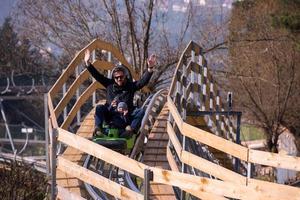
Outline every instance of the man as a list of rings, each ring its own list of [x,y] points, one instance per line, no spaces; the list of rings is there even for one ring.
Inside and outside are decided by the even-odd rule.
[[[102,128],[103,121],[108,122],[111,120],[111,116],[109,112],[109,106],[116,107],[119,102],[125,102],[128,107],[128,113],[130,116],[130,125],[127,129],[126,137],[130,136],[138,131],[142,119],[144,115],[144,110],[140,109],[134,109],[133,102],[134,93],[144,87],[150,81],[156,62],[156,56],[152,54],[147,61],[148,65],[147,71],[143,75],[141,79],[137,81],[133,81],[129,80],[127,76],[127,72],[125,67],[121,65],[115,67],[112,72],[112,80],[106,77],[97,71],[93,65],[89,62],[90,58],[90,51],[86,50],[84,58],[85,64],[88,70],[92,76],[106,88],[107,93],[106,98],[107,102],[103,105],[99,105],[96,107],[95,118],[95,129],[94,134],[99,134],[103,133]]]

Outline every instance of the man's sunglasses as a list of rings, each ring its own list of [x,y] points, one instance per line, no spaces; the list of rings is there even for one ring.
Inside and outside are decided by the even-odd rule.
[[[123,80],[124,78],[124,76],[115,76],[114,79],[118,80],[119,79]]]

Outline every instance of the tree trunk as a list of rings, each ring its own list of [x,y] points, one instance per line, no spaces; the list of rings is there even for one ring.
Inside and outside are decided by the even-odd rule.
[[[267,141],[266,142],[268,151],[270,152],[277,153],[278,151],[277,146],[278,138],[279,134],[275,131],[269,130],[267,132],[267,139],[266,139]]]

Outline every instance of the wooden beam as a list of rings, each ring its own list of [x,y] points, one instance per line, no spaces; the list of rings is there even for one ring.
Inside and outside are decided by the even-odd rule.
[[[220,200],[226,200],[227,198],[210,193],[204,192],[199,192],[191,190],[184,190],[187,192],[199,198],[204,200],[206,199],[211,200],[209,199]],[[174,171],[179,172],[179,170],[177,165],[172,155],[171,151],[168,146],[167,149],[167,156],[168,162],[173,172]]]
[[[57,198],[60,199],[65,200],[69,199],[76,200],[86,200],[86,199],[72,192],[67,189],[65,189],[65,188],[58,185],[57,186],[57,191],[58,189]]]
[[[174,158],[173,157],[173,156],[169,147],[167,145],[167,153],[166,151],[167,155],[166,154],[167,158],[167,159],[172,171],[180,172],[179,171],[179,169]]]
[[[176,76],[173,76],[171,84],[168,95],[168,97],[173,95],[174,90],[176,85],[177,80]],[[174,74],[176,74],[179,69],[180,68],[181,68],[183,64],[184,54],[183,52],[176,66],[176,68]],[[186,50],[188,48],[187,46]]]
[[[49,92],[47,96],[48,98],[48,107],[51,121],[52,127],[53,128],[57,128],[58,126],[57,120],[56,117],[54,110],[53,104],[50,93]]]
[[[300,171],[300,157],[290,156],[286,155],[282,155],[275,153],[266,152],[257,150],[254,150],[250,149],[249,152],[249,162],[256,163],[258,164],[272,166],[278,168],[290,169],[291,170]]]
[[[103,191],[110,194],[115,197],[121,199],[129,199],[129,200],[133,199],[140,200],[144,199],[142,195],[112,181],[98,174],[80,166],[69,161],[60,156],[58,156],[58,160],[57,167],[58,169],[79,179],[89,184],[94,186]]]
[[[97,61],[93,62],[93,65],[96,69],[101,70],[109,70],[113,69],[114,65],[115,67],[114,63],[101,60],[95,60]]]
[[[281,199],[282,195],[278,198],[274,195],[272,190],[264,189],[264,190],[257,188],[243,186],[243,185],[230,182],[225,182],[217,180],[213,180],[206,178],[197,177],[192,175],[166,170],[161,169],[153,167],[149,167],[154,173],[154,182],[170,185],[176,186],[185,190],[192,190],[199,193],[203,192],[212,193],[216,195],[240,199],[271,199],[265,197],[272,197],[272,199],[276,199]],[[59,133],[58,140],[67,144],[75,148],[80,149],[87,153],[105,161],[121,168],[131,173],[143,178],[143,174],[144,170],[147,166],[134,160],[102,146],[80,137],[62,129],[58,128]],[[261,188],[265,187],[262,183]],[[285,187],[290,188],[289,185]],[[251,195],[249,198],[249,193]]]
[[[75,148],[80,149],[87,153],[107,162],[119,167],[131,173],[143,178],[144,169],[147,167],[145,165],[109,149],[90,141],[80,137],[76,135],[62,129],[58,128],[59,133],[58,140],[71,146]],[[200,184],[202,179],[194,176],[180,173],[173,175],[173,172],[168,170],[163,170],[158,168],[154,168],[150,167],[150,168],[154,173],[154,178],[155,176],[154,182],[163,183],[163,184],[172,185],[180,187],[184,189],[189,189],[199,191],[200,188],[202,188]],[[174,185],[174,179],[177,179]],[[181,177],[183,177],[183,181],[181,181]],[[194,178],[195,180],[191,182]],[[209,192],[212,193],[212,191]]]
[[[246,178],[232,171],[215,164],[208,161],[200,157],[194,155],[186,151],[182,151],[182,149],[181,145],[176,136],[171,124],[167,121],[167,131],[169,135],[169,137],[181,161],[189,165],[198,169],[214,176],[222,180],[229,181],[246,184]]]
[[[246,185],[246,177],[234,172],[214,163],[186,151],[182,151],[181,157],[181,161],[189,165],[213,176],[219,179],[230,182],[234,182],[239,184]]]
[[[181,130],[182,134],[195,140],[205,144],[219,150],[234,156],[245,161],[247,161],[248,149],[242,146],[212,134],[206,131],[199,129],[184,122],[183,123]]]
[[[300,189],[295,187],[270,182],[252,179],[248,179],[248,183],[247,187],[252,188],[261,193],[265,196],[264,199],[277,199],[296,200],[300,200]]]
[[[207,178],[202,178],[200,177],[173,171],[165,170],[160,169],[151,167],[150,169],[154,172],[154,182],[176,186],[187,191],[193,191],[197,194],[201,194],[203,192],[219,196],[223,196],[231,198],[252,200],[252,199],[275,200],[289,199],[293,199],[300,200],[300,189],[294,187],[276,184],[263,181],[256,182],[248,186],[231,182],[223,181]],[[275,193],[274,190],[278,190]]]
[[[93,82],[82,94],[76,102],[68,114],[67,118],[65,120],[61,126],[61,128],[65,129],[69,128],[68,127],[71,123],[76,115],[76,114],[80,108],[92,94],[96,89],[103,88],[103,86],[98,82]]]
[[[204,192],[219,196],[224,196],[232,198],[241,199],[245,199],[251,194],[255,191],[251,188],[248,188],[242,185],[230,182],[225,182],[208,178],[205,178],[173,171],[159,169],[152,167],[150,168],[154,173],[154,177],[153,181],[159,183],[171,185],[175,186],[187,191],[193,191],[196,195]]]
[[[172,129],[172,124],[171,126],[170,122],[167,122],[167,132],[169,136],[170,141],[171,139],[172,145],[173,145],[178,156],[181,157],[182,147],[175,133],[173,127]]]
[[[76,79],[68,89],[66,93],[57,105],[55,109],[54,110],[56,117],[58,117],[70,101],[73,96],[75,95],[76,91],[83,82],[89,78],[89,72],[85,69]]]
[[[170,96],[167,96],[167,103],[169,110],[169,111],[173,117],[178,127],[181,127],[183,122],[183,121],[174,103],[173,102],[173,101]]]

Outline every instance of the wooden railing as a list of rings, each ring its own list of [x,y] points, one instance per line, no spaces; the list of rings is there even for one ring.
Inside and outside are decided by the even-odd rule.
[[[214,101],[212,93],[209,95],[210,99],[208,104],[205,90],[214,91],[213,85],[206,86],[202,84],[210,80],[211,76],[207,74],[207,69],[205,69],[206,62],[198,65],[195,61],[195,53],[202,57],[200,60],[205,60],[201,54],[201,49],[196,43],[191,42],[182,55],[176,69],[167,101],[168,106],[170,113],[169,121],[167,125],[167,131],[169,135],[171,145],[175,151],[174,153],[168,146],[167,153],[167,157],[172,170],[179,170],[179,167],[175,161],[174,154],[176,153],[181,162],[224,181],[234,183],[244,187],[246,191],[250,188],[256,188],[255,193],[248,193],[252,195],[248,199],[273,199],[275,195],[277,199],[283,199],[296,198],[300,199],[300,189],[289,186],[263,181],[256,180],[252,178],[243,176],[235,172],[193,154],[185,149],[179,138],[183,137],[187,137],[198,142],[203,145],[206,145],[246,162],[250,167],[250,163],[264,165],[268,165],[274,167],[300,171],[300,158],[296,157],[249,149],[233,142],[225,138],[220,137],[220,135],[205,131],[189,124],[186,119],[188,110],[196,109],[200,106],[202,110],[216,110],[216,106],[220,106],[220,98]],[[216,123],[225,123],[221,117],[209,119]],[[191,61],[186,62],[187,57],[191,57]],[[203,74],[199,73],[201,66],[203,69]],[[198,77],[198,83],[195,84],[197,75]],[[276,195],[270,194],[276,190]],[[240,199],[245,199],[241,195]],[[193,99],[190,98],[193,93]],[[257,193],[259,189],[261,194]],[[214,102],[217,102],[215,106]]]
[[[92,50],[105,47],[106,51],[111,51],[114,56],[126,66],[128,65],[124,58],[118,54],[111,45],[98,40],[95,40],[80,52],[77,55],[55,84],[48,94],[48,104],[50,116],[49,132],[51,136],[52,158],[52,183],[55,187],[55,166],[60,170],[94,186],[101,190],[121,199],[143,199],[144,195],[131,190],[85,168],[67,160],[58,154],[57,158],[55,153],[57,141],[69,146],[84,152],[113,165],[143,179],[145,170],[149,170],[153,172],[153,182],[175,186],[193,195],[202,199],[226,199],[225,197],[240,199],[300,199],[300,190],[296,188],[291,187],[244,177],[238,174],[190,153],[183,148],[175,133],[188,137],[201,143],[212,147],[250,163],[268,164],[272,166],[296,170],[300,170],[300,161],[299,157],[284,156],[248,149],[211,133],[204,131],[185,122],[184,110],[187,106],[201,106],[203,109],[212,107],[210,102],[215,102],[218,106],[218,99],[207,101],[206,94],[202,91],[207,91],[207,87],[196,83],[196,74],[197,70],[194,66],[198,66],[191,61],[187,68],[179,69],[185,63],[184,55],[192,58],[202,50],[193,43],[190,44],[183,54],[177,67],[167,101],[170,112],[170,119],[167,125],[167,131],[170,138],[170,142],[173,146],[181,162],[205,172],[211,174],[221,180],[215,180],[196,176],[179,172],[178,167],[168,146],[167,151],[167,155],[172,171],[148,166],[135,160],[99,145],[66,130],[81,107],[97,88],[101,88],[101,85],[95,82],[89,84],[82,94],[77,100],[65,119],[60,125],[56,119],[62,114],[79,87],[83,87],[82,83],[88,78],[87,72],[82,71],[56,105],[53,104],[64,84],[66,83],[82,60],[84,50],[88,48]],[[229,130],[230,124],[226,123],[226,118],[212,118],[208,119],[216,123],[224,123],[224,131]],[[64,191],[63,194],[77,196],[66,191],[62,188],[58,187],[58,191]],[[184,95],[179,96],[178,94],[181,90],[181,81],[183,86],[182,91]],[[108,63],[104,64],[109,70],[112,65]],[[189,78],[185,78],[188,73],[194,74]],[[204,77],[207,72],[203,72]],[[51,192],[55,193],[54,188]],[[199,75],[197,78],[203,77]]]
[[[210,171],[217,170],[220,174],[224,173],[228,178],[224,181],[205,178],[195,176],[174,171],[164,170],[159,168],[151,167],[97,144],[69,132],[58,127],[58,141],[62,142],[67,145],[80,150],[95,157],[131,173],[143,179],[144,179],[144,170],[147,169],[153,171],[153,182],[175,186],[180,188],[200,198],[207,199],[225,199],[224,197],[240,199],[300,199],[300,193],[299,189],[283,185],[250,179],[247,180],[247,186],[246,183],[246,178],[243,179],[240,175],[225,171],[222,167],[209,165],[198,157],[181,150],[181,148],[178,144],[175,149],[180,152],[180,157],[185,159],[187,163],[194,165],[199,165],[203,164],[202,168],[209,168],[214,167]],[[142,199],[143,195],[120,185],[71,162],[60,156],[58,156],[57,168],[66,172],[77,178],[94,186],[120,199]],[[184,133],[190,131],[190,129],[185,127],[184,122],[182,124]],[[172,128],[168,124],[168,132],[171,138],[172,136]],[[236,177],[239,181],[233,181]],[[170,140],[175,144],[174,139]],[[221,139],[227,142],[227,140]]]
[[[64,129],[67,129],[74,119],[76,115],[80,114],[80,109],[86,102],[94,93],[98,89],[104,88],[100,83],[94,81],[90,83],[89,78],[90,76],[88,71],[83,67],[83,61],[84,53],[88,48],[92,53],[94,58],[93,61],[93,65],[99,70],[104,70],[108,71],[112,69],[117,63],[121,63],[128,68],[133,78],[137,80],[139,76],[135,71],[133,71],[129,64],[121,53],[114,46],[109,43],[97,39],[93,41],[79,52],[77,54],[55,83],[48,93],[48,104],[50,115],[51,124],[52,128],[56,128],[60,127]],[[102,61],[95,58],[96,51],[102,53]],[[62,124],[58,124],[58,117],[64,115]],[[76,95],[76,101],[72,106],[70,102]],[[93,103],[97,102],[93,98]],[[54,103],[58,101],[58,103]]]
[[[203,51],[201,47],[192,41],[191,41],[183,52],[177,65],[169,92],[169,96],[173,98],[175,104],[184,119],[187,118],[186,110],[213,111],[224,111],[224,105],[221,99],[219,90],[217,90],[215,83],[211,75],[208,71],[207,62],[203,55]],[[235,140],[236,137],[234,129],[228,117],[217,114],[215,115],[205,116],[205,120],[214,134],[221,136],[230,140]]]

